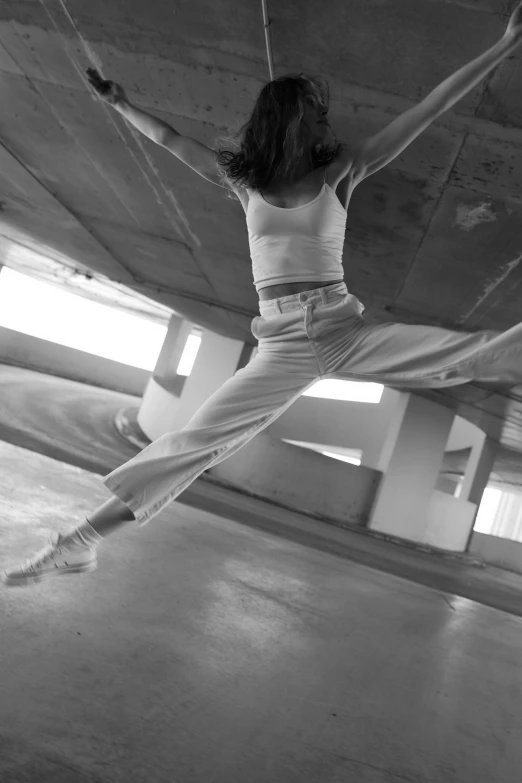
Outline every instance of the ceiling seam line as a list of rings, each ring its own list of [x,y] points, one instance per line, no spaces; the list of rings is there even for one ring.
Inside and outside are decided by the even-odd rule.
[[[113,255],[113,252],[83,223],[75,212],[71,208],[67,206],[38,179],[12,151],[8,147],[4,141],[0,140],[0,144],[9,156],[13,158],[21,168],[23,168],[27,175],[38,184],[39,187],[46,192],[49,197],[63,210],[74,219],[81,229],[93,239],[110,257],[115,264],[129,276],[134,280],[134,276],[131,270],[129,269]]]
[[[432,222],[435,217],[448,185],[459,159],[464,146],[469,136],[469,132],[465,132],[463,139],[456,153],[453,161],[449,169],[447,176],[441,184],[439,195],[433,207],[426,229],[419,242],[414,252],[413,258],[402,285],[395,298],[396,303],[402,294],[415,265],[419,253],[426,239]]]

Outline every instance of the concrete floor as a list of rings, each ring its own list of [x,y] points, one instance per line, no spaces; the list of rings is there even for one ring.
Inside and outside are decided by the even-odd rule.
[[[25,589],[2,589],[0,629],[0,782],[5,783],[237,783],[390,783],[514,783],[520,779],[522,706],[522,618],[352,561],[341,541],[362,541],[378,562],[383,547],[390,562],[407,573],[415,557],[419,573],[427,562],[442,584],[450,567],[464,578],[465,568],[301,517],[298,530],[290,513],[279,510],[282,534],[256,523],[260,514],[242,524],[235,513],[229,518],[176,501],[142,531],[133,525],[102,544],[98,571]],[[3,542],[1,567],[33,552],[45,542],[46,533],[82,516],[109,495],[95,474],[6,442],[0,443],[0,533]],[[493,570],[466,567],[487,590],[509,590],[511,598],[521,594],[522,578]]]
[[[0,673],[1,783],[144,783],[225,783],[384,782],[447,783],[509,783],[518,780],[522,755],[519,732],[522,719],[522,619],[455,596],[443,596],[433,590],[320,551],[176,503],[144,531],[132,527],[101,545],[99,571],[30,588],[2,590]],[[0,515],[3,560],[11,561],[43,544],[47,527],[57,529],[105,498],[106,492],[94,475],[8,444],[0,444],[0,462],[3,488]]]

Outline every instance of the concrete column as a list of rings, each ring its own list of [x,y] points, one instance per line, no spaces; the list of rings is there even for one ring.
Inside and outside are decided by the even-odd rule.
[[[146,389],[138,415],[138,423],[147,437],[153,440],[166,433],[182,429],[199,407],[239,369],[247,364],[252,352],[251,346],[246,346],[243,342],[220,336],[209,330],[203,330],[201,344],[191,374],[187,377],[177,375],[176,370],[193,325],[178,316],[173,316],[155,371]]]
[[[222,386],[224,382],[234,375],[239,366],[244,347],[244,342],[221,336],[209,330],[203,331],[201,345],[192,372],[186,380],[174,421],[175,429],[181,429],[208,398]]]
[[[396,417],[389,429],[380,465],[386,466],[370,518],[369,527],[374,530],[414,541],[423,541],[428,521],[428,512],[439,474],[454,415],[451,411],[439,405],[411,394],[405,394],[401,400],[401,407],[396,407]]]
[[[182,378],[182,376],[177,376],[176,370],[178,366],[187,340],[193,328],[193,324],[176,314],[173,314],[170,319],[168,329],[153,375],[157,379],[162,381],[165,386],[175,383],[177,378]]]
[[[459,495],[459,500],[468,501],[474,503],[479,507],[484,490],[487,486],[493,465],[496,453],[496,443],[483,433],[483,437],[478,440],[472,447]]]
[[[410,401],[410,394],[385,388],[376,413],[372,413],[373,426],[367,427],[364,447],[362,451],[361,464],[386,473],[391,459],[407,407]]]

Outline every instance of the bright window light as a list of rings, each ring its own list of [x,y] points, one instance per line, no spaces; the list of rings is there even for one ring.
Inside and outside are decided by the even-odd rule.
[[[383,393],[383,386],[379,384],[338,380],[322,380],[317,383],[310,389],[302,394],[308,396],[347,401],[370,403],[379,403]]]
[[[193,334],[188,337],[183,353],[176,371],[178,375],[189,376],[191,372],[199,350],[201,342],[201,337]]]
[[[359,449],[354,449],[344,448],[343,451],[331,451],[318,444],[282,438],[283,442],[320,453],[326,456],[341,460],[359,466],[361,463],[362,451]]]
[[[29,335],[145,370],[154,370],[168,327],[103,304],[98,303],[19,273],[7,267],[3,267],[0,272],[0,326]]]
[[[491,488],[486,488],[483,494],[479,509],[474,524],[474,531],[486,534],[490,534],[495,522],[495,518],[502,496],[502,490]]]
[[[358,458],[347,456],[337,453],[326,451],[322,451],[321,453],[326,456],[333,458],[353,464],[358,466],[361,464],[361,460]]]

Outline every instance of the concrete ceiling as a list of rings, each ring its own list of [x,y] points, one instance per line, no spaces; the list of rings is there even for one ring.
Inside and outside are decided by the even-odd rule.
[[[261,0],[22,0],[1,0],[0,13],[0,263],[41,278],[79,288],[84,295],[113,298],[120,306],[165,318],[167,307],[224,335],[251,342],[250,320],[257,312],[244,215],[240,204],[136,132],[89,92],[81,72],[93,64],[125,87],[131,101],[170,122],[180,132],[215,147],[217,138],[245,121],[262,86],[269,80]],[[348,218],[344,257],[347,285],[365,303],[369,319],[440,325],[458,330],[507,329],[522,318],[522,51],[500,65],[487,80],[438,121],[389,166],[361,184],[354,194]],[[275,75],[302,70],[326,76],[331,86],[331,120],[339,139],[349,142],[380,129],[450,74],[501,38],[515,0],[331,0],[269,0]],[[483,427],[508,450],[522,453],[522,396],[512,389],[469,386],[426,394]],[[99,283],[110,280],[111,294]]]

